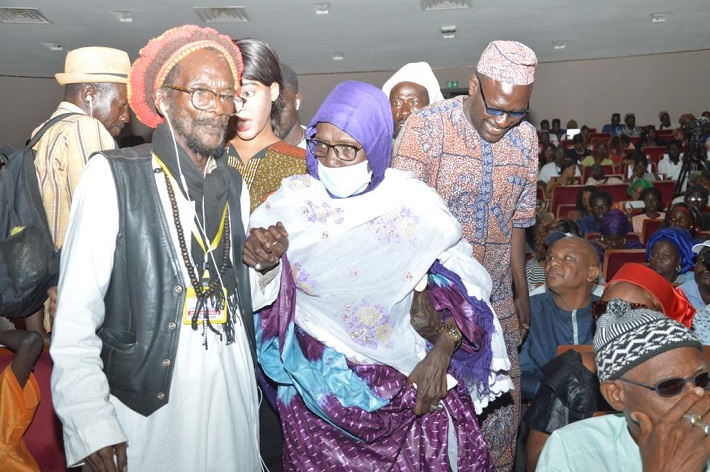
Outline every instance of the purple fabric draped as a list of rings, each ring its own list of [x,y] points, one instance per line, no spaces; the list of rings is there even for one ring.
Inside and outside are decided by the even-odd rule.
[[[442,287],[430,282],[428,290],[430,301],[436,310],[443,313],[443,320],[450,316],[454,318],[464,337],[461,349],[455,352],[451,362],[450,370],[453,376],[467,387],[478,386],[478,393],[482,395],[488,392],[488,383],[492,358],[491,335],[494,331],[493,318],[494,314],[485,302],[468,296],[465,288],[459,276],[445,268],[441,263],[436,261],[430,270],[431,274],[443,276],[450,286]]]
[[[406,376],[392,368],[382,365],[359,365],[348,363],[348,367],[369,385],[375,395],[388,400],[388,404],[372,412],[356,407],[346,407],[332,394],[319,399],[319,405],[328,416],[330,422],[314,414],[297,394],[284,403],[280,398],[277,402],[284,433],[284,469],[295,471],[311,470],[366,471],[449,471],[449,415],[453,424],[458,449],[457,464],[459,470],[493,471],[491,456],[480,429],[471,398],[462,385],[452,389],[443,401],[444,410],[417,416],[412,412],[416,401],[416,390],[406,385]],[[296,297],[295,284],[286,258],[284,257],[280,292],[275,304],[261,311],[259,325],[264,340],[278,336],[282,346],[287,325],[293,323]],[[308,359],[316,362],[322,357],[323,345],[296,326],[294,331],[300,348]],[[476,330],[467,330],[467,336],[481,340],[481,335],[473,334]]]
[[[378,88],[370,84],[356,81],[345,81],[334,88],[324,101],[309,124],[306,133],[306,138],[310,139],[315,135],[317,122],[331,123],[354,138],[362,145],[373,173],[371,182],[366,190],[360,194],[366,193],[376,188],[383,179],[390,162],[393,131],[393,118],[388,97]],[[317,160],[307,148],[307,167],[310,175],[318,179]]]

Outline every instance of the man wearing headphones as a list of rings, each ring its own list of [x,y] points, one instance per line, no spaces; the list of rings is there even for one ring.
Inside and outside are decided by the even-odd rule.
[[[94,152],[116,148],[115,138],[130,119],[127,95],[127,77],[130,70],[129,55],[125,51],[104,47],[85,47],[68,52],[65,62],[65,71],[54,76],[64,88],[64,98],[50,118],[70,114],[52,126],[35,146],[36,156],[35,162],[38,180],[51,234],[56,248],[60,248],[63,244],[73,194],[88,159]],[[41,310],[26,319],[28,329],[39,331],[48,343],[45,327],[49,325],[49,321],[43,321]],[[33,133],[41,128],[42,124]]]

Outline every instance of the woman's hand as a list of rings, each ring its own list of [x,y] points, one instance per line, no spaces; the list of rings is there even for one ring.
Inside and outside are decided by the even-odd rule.
[[[277,265],[281,256],[288,248],[289,243],[288,238],[288,234],[281,222],[266,229],[262,228],[254,228],[250,230],[250,234],[245,242],[242,255],[244,263],[258,271],[264,273]]]
[[[410,311],[410,323],[417,333],[432,344],[435,343],[441,324],[441,314],[435,310],[428,298],[426,289],[420,292],[415,290]]]
[[[420,363],[416,366],[407,379],[407,385],[416,384],[417,393],[414,413],[419,416],[426,413],[440,410],[439,402],[445,398],[448,392],[446,378],[451,359],[456,348],[456,341],[445,332],[441,332],[437,338],[433,348]],[[453,323],[453,319],[448,322]]]

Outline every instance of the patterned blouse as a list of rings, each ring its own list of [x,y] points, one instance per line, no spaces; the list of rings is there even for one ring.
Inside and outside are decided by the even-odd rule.
[[[250,212],[254,211],[271,194],[279,188],[283,179],[294,175],[307,173],[306,164],[306,154],[305,150],[280,141],[260,151],[245,164],[242,161],[233,145],[228,144],[227,148],[228,158],[228,164],[236,168],[240,173],[249,190],[251,203]]]

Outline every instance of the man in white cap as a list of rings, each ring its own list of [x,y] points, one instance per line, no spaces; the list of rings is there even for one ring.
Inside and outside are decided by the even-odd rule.
[[[443,96],[437,79],[428,63],[424,62],[406,64],[401,68],[389,79],[385,83],[382,88],[383,92],[389,97],[394,121],[394,139],[399,134],[407,118],[416,111],[421,109],[430,104],[443,100]]]
[[[493,281],[491,301],[503,328],[515,390],[483,414],[482,429],[490,448],[497,470],[510,470],[513,464],[520,405],[520,371],[516,352],[521,339],[520,327],[527,328],[529,321],[529,301],[525,270],[525,228],[535,224],[535,218],[538,142],[535,127],[522,119],[527,115],[537,61],[535,54],[529,47],[515,41],[493,41],[483,52],[474,72],[470,77],[468,94],[433,104],[408,119],[394,144],[392,167],[411,171],[438,191],[462,226],[464,236],[473,247],[473,254],[491,274]]]
[[[614,298],[607,305],[607,311],[598,322],[594,342],[595,358],[601,393],[612,408],[620,413],[582,420],[554,431],[546,443],[537,465],[536,471],[704,471],[710,456],[710,404],[708,368],[699,339],[685,326],[661,313],[647,308],[631,309],[630,303]]]
[[[40,190],[54,244],[58,250],[63,244],[73,193],[88,159],[94,152],[116,148],[115,138],[130,119],[127,95],[127,78],[131,67],[128,55],[125,51],[104,47],[85,47],[68,52],[64,72],[55,75],[57,82],[64,87],[64,98],[50,118],[73,113],[54,124],[42,137],[35,147],[36,153],[35,163]],[[28,328],[36,330],[46,337],[41,311],[27,318]],[[33,133],[39,131],[40,125]]]

